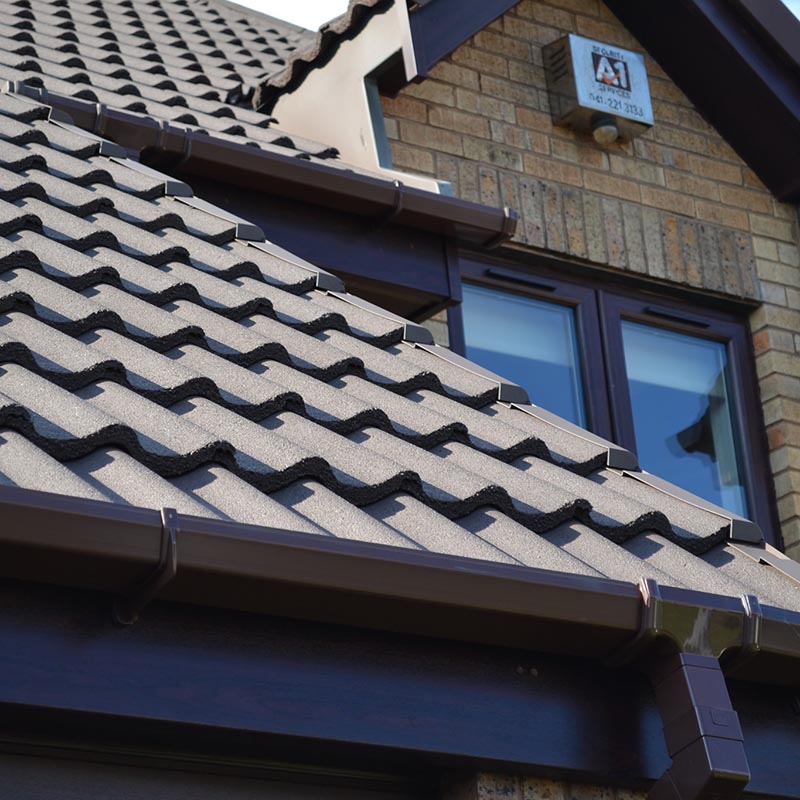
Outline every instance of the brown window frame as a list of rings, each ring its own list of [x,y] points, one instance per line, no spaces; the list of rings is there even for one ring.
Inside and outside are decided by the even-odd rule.
[[[782,548],[779,531],[763,414],[757,395],[757,377],[751,339],[745,309],[738,313],[715,308],[696,295],[676,294],[674,290],[639,282],[634,287],[615,275],[582,275],[566,266],[562,269],[549,265],[532,265],[462,253],[460,260],[461,280],[465,282],[568,306],[574,310],[587,422],[590,430],[636,453],[636,441],[622,344],[621,321],[637,321],[676,332],[726,343],[736,426],[750,517],[758,523],[770,543]],[[448,320],[451,347],[461,354],[465,354],[465,339],[460,305],[450,309]]]

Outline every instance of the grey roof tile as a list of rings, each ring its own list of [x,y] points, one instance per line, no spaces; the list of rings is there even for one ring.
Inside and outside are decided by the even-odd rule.
[[[592,481],[621,496],[626,497],[659,510],[663,514],[676,521],[672,526],[672,534],[681,545],[690,551],[701,552],[707,549],[711,543],[716,544],[726,536],[728,528],[728,521],[721,517],[681,501],[631,478],[626,477],[612,470],[601,470],[591,476]]]
[[[101,246],[109,246],[113,247],[117,245],[114,235],[103,226],[95,226],[91,217],[87,220],[80,218],[64,210],[37,198],[29,198],[17,202],[18,210],[22,213],[26,212],[34,218],[44,221],[42,230],[48,237],[81,251]],[[38,227],[25,226],[32,230],[38,230]],[[108,219],[114,219],[105,215],[100,215]]]
[[[140,506],[151,498],[158,497],[162,506],[174,508],[180,513],[203,517],[223,518],[223,516],[190,492],[175,484],[180,478],[171,481],[148,469],[139,461],[120,449],[111,447],[98,449],[82,458],[69,462],[67,466],[76,478],[90,486],[106,500],[110,502]]]
[[[106,260],[94,259],[89,256],[35,231],[24,230],[10,235],[5,242],[19,252],[29,252],[36,255],[36,264],[25,263],[21,265],[32,271],[47,277],[65,286],[77,290],[102,282],[119,284],[118,272]]]
[[[422,407],[406,397],[391,393],[357,375],[346,375],[332,382],[332,386],[337,390],[337,394],[352,398],[357,398],[387,419],[387,424],[378,426],[426,449],[446,441],[466,441],[468,433],[463,421],[456,416],[445,416]]]
[[[750,558],[743,555],[728,544],[722,544],[703,554],[702,560],[713,567],[715,573],[721,573],[728,576],[741,585],[740,591],[756,595],[762,603],[770,603],[777,607],[800,611],[800,595],[795,586],[776,570],[764,564],[759,564]]]
[[[474,447],[502,460],[510,461],[523,455],[532,455],[547,459],[554,458],[543,438],[505,424],[497,418],[497,409],[502,405],[495,403],[480,409],[474,409],[445,396],[429,390],[422,390],[406,396],[415,402],[420,411],[429,410],[444,418],[456,418],[465,425],[468,431],[470,444]]]
[[[23,172],[18,174],[0,168],[0,199],[13,204],[16,200],[28,197],[38,197],[42,199],[48,198],[43,187],[29,178],[27,174]]]
[[[401,340],[405,323],[350,304],[316,289],[316,268],[266,242],[252,244],[233,238],[246,223],[164,195],[169,177],[140,174],[102,149],[82,160],[54,147],[80,152],[77,140],[54,133],[40,106],[0,96],[0,144],[16,170],[0,167],[0,191],[15,200],[0,202],[0,348],[0,478],[0,482],[155,508],[167,504],[189,513],[577,573],[633,581],[649,575],[664,583],[738,594],[763,587],[766,600],[793,609],[800,604],[781,575],[719,544],[728,530],[726,520],[605,468],[606,448],[498,401],[498,382]],[[176,57],[181,46],[135,36],[154,47],[139,52],[139,65],[162,52],[191,74],[193,59]],[[82,70],[81,64],[64,57],[61,67]],[[38,159],[23,170],[19,153]],[[198,48],[196,58],[224,62]],[[33,137],[18,122],[35,123]],[[124,76],[109,69],[107,76],[124,82]],[[109,204],[93,208],[96,197]]]
[[[28,315],[17,313],[0,316],[0,363],[16,363],[48,379],[58,386],[71,390],[105,378],[124,378],[124,367],[120,362],[89,347],[79,341]]]
[[[303,396],[299,391],[298,382],[302,385],[302,381],[294,381],[291,389],[282,383],[271,380],[272,374],[266,376],[232,363],[209,351],[193,345],[177,348],[168,354],[174,369],[188,371],[202,376],[213,384],[213,391],[196,392],[252,420],[261,420],[280,410],[289,409],[300,412],[304,411]],[[313,380],[305,377],[306,382]]]
[[[20,293],[29,298],[32,306],[31,311],[38,318],[60,331],[75,335],[93,327],[103,326],[121,328],[122,323],[118,315],[94,303],[77,293],[27,269],[17,269],[4,272],[0,277],[0,288],[8,292]]]
[[[734,578],[708,564],[702,559],[695,557],[684,548],[676,546],[671,542],[656,533],[648,533],[625,542],[625,549],[643,561],[653,565],[668,575],[678,575],[684,584],[703,587],[703,591],[718,594],[738,596],[745,592],[745,587]]]
[[[643,578],[653,578],[660,584],[684,588],[688,588],[681,580],[679,576],[664,572],[652,563],[642,560],[584,524],[573,522],[569,522],[545,534],[546,539],[563,551],[609,578],[636,584]]]
[[[48,107],[33,103],[23,98],[9,94],[4,94],[0,93],[0,115],[13,119],[29,123],[35,120],[48,120],[50,112]]]
[[[0,164],[7,170],[13,172],[18,172],[33,168],[42,168],[46,166],[46,162],[44,156],[40,153],[34,152],[31,148],[37,142],[30,142],[23,147],[6,140],[0,141]]]
[[[188,253],[186,249],[176,244],[160,231],[155,233],[139,228],[124,220],[105,214],[99,214],[90,219],[92,229],[101,236],[102,240],[86,245],[81,239],[69,245],[81,250],[100,247],[109,247],[113,249],[120,249],[124,253],[132,256],[147,264],[158,266],[174,260],[188,260]]]
[[[420,545],[361,509],[314,480],[304,480],[293,483],[287,487],[272,494],[273,498],[327,532],[341,539],[353,539],[379,544],[404,547],[412,549],[422,549]]]
[[[31,185],[39,187],[39,191],[20,195],[43,199],[41,192],[42,189],[53,205],[66,210],[73,214],[83,217],[100,212],[114,213],[114,205],[113,200],[107,197],[104,192],[93,191],[44,172],[36,170],[20,173]],[[103,187],[105,191],[109,191],[108,187]]]
[[[18,171],[25,169],[44,169],[51,174],[82,186],[101,183],[112,185],[114,181],[106,169],[98,166],[93,160],[83,160],[41,144],[33,142],[26,144],[24,150],[30,154],[34,160],[26,166],[20,167]],[[3,143],[0,143],[0,163],[4,163]]]
[[[10,118],[4,122],[2,131],[0,131],[0,139],[10,142],[15,145],[22,146],[30,142],[38,142],[43,144],[47,144],[48,140],[45,132],[55,127],[45,123],[42,129],[36,127],[37,123],[35,120],[30,124]]]
[[[519,563],[542,569],[583,575],[600,576],[600,572],[549,541],[546,537],[535,534],[496,509],[490,508],[481,508],[464,518],[459,520],[458,524],[480,539],[489,543]]]
[[[103,501],[109,499],[100,489],[76,475],[67,465],[49,455],[26,437],[12,430],[0,430],[0,484],[41,491],[48,491],[57,486],[60,493],[87,499]]]
[[[422,548],[434,552],[467,557],[503,563],[521,563],[503,550],[496,547],[490,542],[443,516],[417,499],[407,494],[394,494],[379,502],[365,507],[363,511],[397,531]]]
[[[169,313],[169,307],[163,308],[157,307],[114,287],[107,284],[99,284],[82,291],[82,296],[96,308],[121,320],[123,325],[122,330],[118,324],[111,328],[127,334],[153,348],[164,351],[185,343],[203,341],[203,333],[201,328],[177,314]],[[84,322],[81,326],[81,332],[88,330],[88,326]],[[101,327],[97,323],[91,327]]]

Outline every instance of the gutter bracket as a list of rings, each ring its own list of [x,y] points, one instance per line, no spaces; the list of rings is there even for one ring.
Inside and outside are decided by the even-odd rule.
[[[639,632],[632,642],[622,648],[607,663],[613,666],[635,662],[648,674],[662,720],[666,745],[673,763],[647,793],[649,800],[732,800],[740,795],[751,778],[738,716],[732,706],[719,658],[727,651],[738,647],[738,654],[747,657],[757,646],[760,629],[760,611],[755,597],[743,598],[745,621],[742,626],[742,613],[718,609],[700,608],[664,598],[657,581],[644,577],[639,586],[643,601]]]
[[[177,535],[179,527],[178,512],[171,508],[161,508],[161,541],[159,561],[152,573],[143,580],[133,586],[116,598],[112,611],[114,620],[118,625],[129,626],[136,622],[145,606],[158,595],[163,588],[173,579],[177,571]]]
[[[401,180],[393,180],[394,194],[391,208],[386,213],[379,216],[375,223],[374,230],[379,230],[391,222],[402,213],[404,205],[404,198],[405,186]]]

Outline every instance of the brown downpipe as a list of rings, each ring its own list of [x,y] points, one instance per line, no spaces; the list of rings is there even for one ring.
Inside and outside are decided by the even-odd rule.
[[[672,764],[650,791],[650,800],[726,800],[738,797],[750,777],[740,726],[725,685],[725,675],[776,685],[797,685],[800,674],[800,613],[765,608],[762,613],[754,597],[735,598],[658,585],[648,578],[637,586],[608,579],[574,575],[189,516],[0,486],[0,575],[103,591],[117,596],[117,621],[131,624],[146,604],[158,596],[170,600],[463,641],[528,649],[535,640],[543,651],[605,660],[611,666],[634,664],[650,675]]]
[[[732,706],[720,660],[734,654],[739,661],[751,657],[758,646],[761,615],[757,600],[749,595],[744,598],[744,616],[721,610],[711,612],[694,606],[665,601],[656,580],[643,579],[640,585],[643,603],[639,635],[606,663],[612,664],[635,663],[649,676],[662,720],[665,739],[672,764],[648,792],[648,800],[732,800],[739,797],[751,778],[739,718]]]

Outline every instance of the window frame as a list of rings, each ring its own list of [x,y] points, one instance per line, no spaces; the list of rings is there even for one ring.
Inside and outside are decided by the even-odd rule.
[[[596,392],[593,387],[605,386],[605,358],[599,337],[589,334],[600,329],[600,319],[594,289],[581,283],[524,269],[515,263],[498,260],[485,260],[471,257],[461,259],[461,277],[468,283],[545,301],[572,308],[575,315],[575,330],[585,415],[589,429],[606,438],[612,438],[611,419],[607,392]],[[461,305],[448,309],[448,321],[451,346],[461,355],[467,354]]]
[[[461,281],[572,307],[575,314],[575,324],[586,415],[590,430],[623,446],[633,452],[637,450],[622,338],[621,321],[628,320],[679,333],[724,343],[727,349],[733,416],[750,518],[759,524],[767,540],[781,548],[774,487],[769,461],[766,428],[758,395],[755,359],[745,308],[738,313],[710,307],[695,293],[676,293],[674,287],[665,288],[637,281],[635,286],[626,283],[623,276],[585,276],[572,272],[566,275],[550,266],[521,264],[515,261],[461,253],[460,263]],[[465,336],[460,305],[448,310],[451,347],[461,354],[465,354]]]

